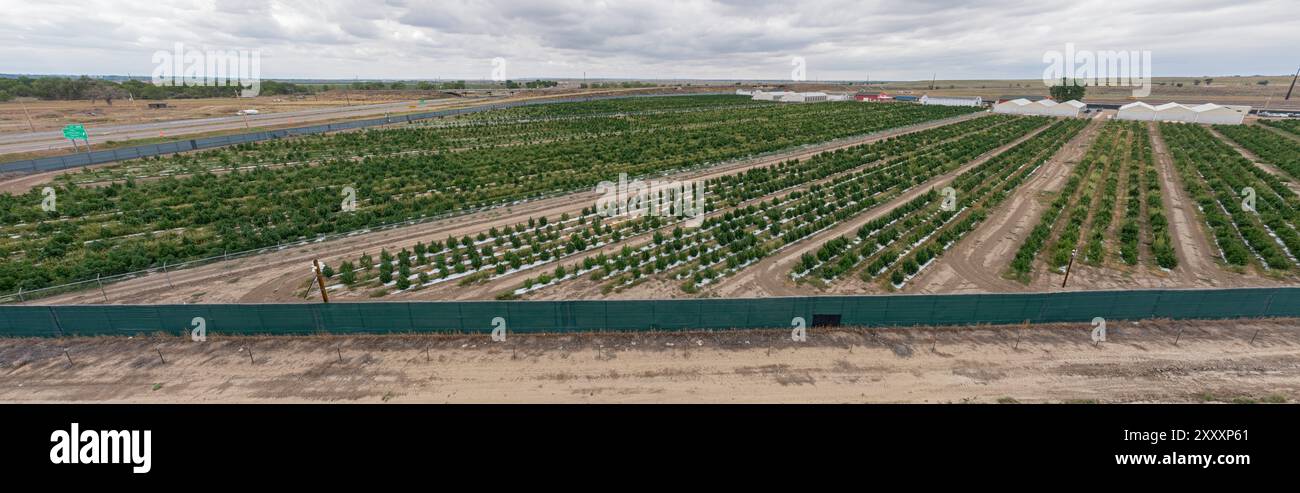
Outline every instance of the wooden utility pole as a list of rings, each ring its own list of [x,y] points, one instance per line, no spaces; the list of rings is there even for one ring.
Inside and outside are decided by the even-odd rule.
[[[25,104],[25,102],[19,99],[20,104],[23,110],[26,117],[27,122],[29,126],[29,130],[34,133],[35,129],[31,119],[30,114]]]
[[[1077,248],[1076,250],[1072,251],[1070,260],[1067,265],[1067,269],[1065,272],[1065,276],[1062,283],[1061,288],[1066,288],[1066,282],[1068,282],[1068,278],[1074,261],[1077,253]]]
[[[322,299],[325,304],[329,302],[325,284],[324,277],[321,271],[321,267],[318,258],[313,260],[314,271]]]
[[[1289,100],[1296,85],[1297,79],[1300,79],[1300,69],[1298,69],[1295,76],[1293,76],[1293,80],[1288,90],[1286,95],[1285,100]]]

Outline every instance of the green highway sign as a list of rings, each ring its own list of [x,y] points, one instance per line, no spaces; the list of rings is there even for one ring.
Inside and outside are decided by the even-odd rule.
[[[72,124],[64,127],[62,131],[64,137],[72,140],[79,139],[86,139],[87,135],[84,126],[79,124]]]

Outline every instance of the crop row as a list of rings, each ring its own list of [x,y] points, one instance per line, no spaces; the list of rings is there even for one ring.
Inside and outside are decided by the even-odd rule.
[[[1276,128],[1290,133],[1297,136],[1300,136],[1300,120],[1291,119],[1285,120],[1278,120],[1260,119],[1257,123]]]
[[[315,165],[297,165],[126,182],[95,188],[59,186],[57,212],[42,212],[40,189],[21,195],[0,194],[0,253],[9,260],[0,265],[0,291],[42,286],[153,267],[163,264],[314,238],[589,187],[619,175],[644,176],[957,115],[971,110],[930,106],[838,104],[790,105],[716,113],[692,113],[690,117],[706,123],[705,114],[723,122],[703,127],[482,149],[475,151],[327,160]],[[399,129],[378,131],[392,134],[392,149],[415,147],[429,130]],[[298,146],[305,155],[327,140],[306,138],[271,144]],[[344,188],[355,189],[356,210],[343,211]],[[763,112],[761,118],[731,121],[755,111]]]
[[[1254,154],[1264,161],[1281,169],[1289,175],[1292,180],[1300,180],[1300,141],[1286,137],[1256,126],[1248,125],[1216,125],[1215,129]]]
[[[339,280],[339,284],[354,288],[383,286],[385,290],[419,288],[455,279],[463,283],[483,281],[556,262],[564,258],[617,243],[624,239],[655,231],[651,240],[658,246],[669,240],[678,243],[701,237],[714,223],[707,223],[703,229],[687,232],[679,226],[673,229],[671,239],[658,229],[682,221],[671,207],[666,212],[668,217],[656,216],[625,218],[606,221],[591,206],[574,219],[564,215],[554,220],[543,218],[500,230],[494,228],[475,237],[449,238],[446,242],[432,241],[429,246],[417,243],[415,252],[403,251],[394,256],[382,251],[378,265],[367,255],[346,267],[361,266],[361,275],[352,274]],[[957,131],[968,134],[972,141],[979,135],[992,134],[1000,125],[973,125],[969,122],[960,122],[900,137],[896,140],[916,140],[916,146],[901,146],[894,142],[880,142],[853,147],[844,152],[825,153],[817,159],[781,163],[787,168],[825,169],[829,163],[841,164],[847,156],[868,156],[872,159],[889,154],[860,151],[876,147],[887,147],[897,153],[936,150],[921,147],[919,143],[932,142],[934,136],[951,136]],[[605,263],[605,257],[588,257],[583,264],[557,268],[556,274],[547,273],[525,282],[524,291],[591,270],[594,262]],[[739,189],[756,190],[752,182],[766,182],[768,174],[747,172],[726,181],[730,187],[721,187],[710,181],[709,190],[724,192]],[[620,265],[621,256],[608,260],[615,271],[626,270],[626,260]],[[716,209],[717,197],[707,196],[706,212]],[[659,257],[653,263],[661,269],[666,267],[667,257]],[[1012,122],[1014,117],[997,117],[998,123]],[[395,278],[392,274],[393,265],[399,269]],[[761,167],[749,171],[766,169]]]
[[[908,231],[939,215],[930,205],[939,206],[934,200],[938,196],[932,191],[891,210],[887,215],[869,221],[858,229],[854,239],[833,240],[819,249],[815,255],[803,257],[791,272],[791,276],[798,279],[814,269],[818,279],[832,280],[855,269],[862,262],[894,241]],[[990,137],[943,143],[935,146],[934,152],[922,157],[907,159],[912,162],[924,163],[928,161],[941,169],[950,170],[983,154],[1010,143],[1047,123],[1047,119],[1021,119]],[[928,212],[924,215],[910,215],[922,209]],[[868,272],[878,272],[883,269],[873,268]]]
[[[890,248],[903,254],[902,260],[891,268],[890,263],[885,263],[885,269],[892,269],[887,282],[897,289],[918,274],[975,228],[986,218],[989,211],[998,205],[1088,124],[1084,119],[1064,119],[1055,123],[1045,131],[1001,154],[972,170],[957,177],[952,184],[958,192],[958,206],[956,211],[941,213],[939,220],[934,221],[929,229],[914,231],[903,240],[902,247]],[[863,278],[868,279],[879,271],[863,272]]]
[[[1127,265],[1138,264],[1138,237],[1146,231],[1145,240],[1158,267],[1165,269],[1172,269],[1177,266],[1177,259],[1168,228],[1168,219],[1164,210],[1160,179],[1154,165],[1150,136],[1145,123],[1113,122],[1125,126],[1124,130],[1132,134],[1130,149],[1128,190],[1125,218],[1120,231],[1120,257]],[[1141,227],[1139,219],[1143,206],[1146,210],[1146,230]]]
[[[1034,259],[1039,255],[1050,250],[1047,246],[1052,239],[1054,231],[1061,229],[1058,238],[1068,238],[1072,230],[1082,223],[1087,212],[1086,204],[1081,209],[1079,203],[1085,201],[1088,194],[1086,190],[1098,174],[1103,162],[1104,146],[1111,145],[1118,135],[1115,127],[1107,125],[1074,168],[1063,189],[1043,213],[1038,223],[1030,232],[1020,246],[1010,265],[1010,275],[1023,280],[1027,280],[1027,274],[1031,271]],[[1067,219],[1066,225],[1058,227],[1058,222],[1068,206],[1075,205]],[[1068,256],[1074,247],[1071,243],[1066,251]],[[1059,239],[1052,245],[1061,245]]]
[[[1300,221],[1300,199],[1273,176],[1260,169],[1225,143],[1217,139],[1207,129],[1194,125],[1161,124],[1160,128],[1186,187],[1198,205],[1227,263],[1239,266],[1248,265],[1252,253],[1266,269],[1287,270],[1295,265],[1295,252],[1300,252],[1300,236],[1294,228]],[[1256,200],[1253,209],[1249,202],[1252,194]]]
[[[952,160],[933,159],[932,155],[944,155],[937,147],[903,150],[891,143],[877,142],[866,146],[903,152],[918,159],[893,164],[868,167],[863,171],[839,178],[828,184],[820,183],[754,204],[743,205],[705,219],[701,228],[688,238],[663,244],[648,243],[597,263],[591,277],[596,280],[611,278],[607,286],[611,289],[633,284],[646,275],[664,272],[671,279],[682,281],[682,288],[690,292],[740,270],[782,248],[854,216],[933,176],[949,171],[965,160],[953,153]],[[996,141],[1004,138],[1012,140],[1042,124],[1046,120],[1026,119],[1038,125],[1000,126],[955,140],[966,143]],[[882,163],[891,163],[891,157],[876,151],[861,154]],[[835,153],[822,153],[810,159],[809,166],[817,166],[817,161],[836,159]],[[940,135],[939,128],[921,132]],[[1011,128],[1022,128],[1017,135]]]

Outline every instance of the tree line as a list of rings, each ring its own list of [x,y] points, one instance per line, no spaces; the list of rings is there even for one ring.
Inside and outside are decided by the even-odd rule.
[[[133,98],[154,100],[171,99],[237,97],[241,89],[239,85],[225,86],[159,86],[146,81],[132,79],[122,82],[86,77],[31,77],[23,76],[15,78],[0,78],[0,101],[8,101],[16,97],[30,97],[45,100],[89,100],[93,102],[101,100],[111,104],[113,100]],[[260,94],[267,95],[309,94],[315,92],[311,86],[266,80],[261,82]]]

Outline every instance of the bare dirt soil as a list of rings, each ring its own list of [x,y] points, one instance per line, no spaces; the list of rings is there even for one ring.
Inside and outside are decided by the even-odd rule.
[[[143,123],[233,115],[238,111],[246,109],[256,109],[264,113],[281,112],[348,105],[340,93],[338,98],[326,96],[296,98],[291,96],[261,96],[250,98],[220,98],[172,99],[163,101],[141,100],[115,100],[111,106],[101,100],[93,103],[87,100],[65,101],[13,101],[0,103],[0,133],[18,133],[31,131],[27,119],[28,113],[35,131],[57,130],[68,124],[99,125]],[[168,107],[161,109],[148,109],[148,103],[166,103]],[[397,101],[393,99],[378,99],[370,102]]]
[[[1027,286],[1001,276],[1009,266],[1026,234],[1037,224],[1042,213],[1061,190],[1076,165],[1092,144],[1104,122],[1099,112],[1090,124],[1043,165],[1005,201],[992,211],[985,221],[938,259],[935,265],[927,269],[903,287],[906,291],[924,293],[953,292],[1011,292],[1028,290]]]
[[[1276,275],[1265,276],[1255,272],[1239,272],[1228,269],[1217,257],[1217,248],[1206,231],[1196,204],[1187,194],[1156,125],[1149,126],[1156,169],[1161,182],[1163,203],[1178,260],[1178,266],[1167,271],[1146,263],[1131,267],[1112,261],[1096,267],[1075,261],[1065,288],[1061,286],[1065,276],[1037,263],[1028,285],[1002,277],[1025,235],[1036,225],[1043,211],[1066,181],[1093,138],[1091,134],[1102,121],[1097,119],[1091,127],[1064,148],[1031,179],[1021,186],[1013,197],[996,209],[985,222],[936,261],[935,265],[912,281],[903,291],[926,293],[1043,291],[1152,288],[1235,287],[1293,285],[1296,280]]]
[[[234,402],[437,403],[596,403],[819,403],[900,402],[906,403],[1083,402],[1294,402],[1300,398],[1300,320],[1281,320],[1112,322],[1105,342],[1093,344],[1087,324],[1020,327],[868,329],[838,328],[810,329],[807,343],[794,343],[785,330],[660,333],[605,333],[558,335],[512,335],[498,344],[483,335],[428,335],[229,337],[210,334],[206,344],[172,336],[112,337],[60,339],[0,339],[0,402],[230,403]]]
[[[1142,98],[1132,97],[1132,87],[1089,86],[1084,102],[1123,104],[1138,100],[1153,104],[1161,104],[1172,101],[1187,104],[1199,104],[1209,102],[1219,104],[1248,105],[1263,109],[1300,109],[1300,101],[1294,98],[1289,101],[1283,99],[1291,80],[1291,76],[1237,76],[1214,77],[1210,84],[1203,84],[1204,77],[1155,77],[1150,95]],[[873,86],[872,90],[884,89],[889,94],[980,96],[987,100],[994,100],[1006,96],[1048,96],[1048,87],[1040,80],[958,80],[954,81],[935,81],[931,90],[931,81],[892,82]]]

